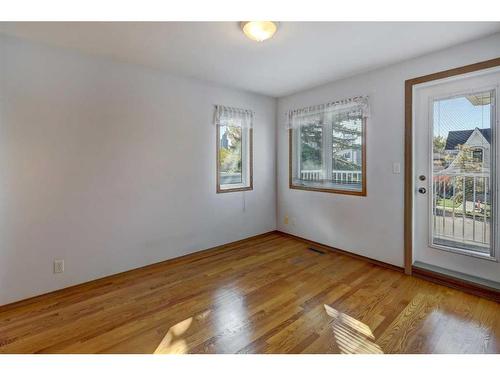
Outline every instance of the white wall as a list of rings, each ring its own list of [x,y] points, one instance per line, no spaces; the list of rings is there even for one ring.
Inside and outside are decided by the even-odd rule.
[[[153,70],[21,41],[10,37],[0,38],[0,305],[97,278],[276,229],[275,190],[275,99],[172,76]],[[254,190],[249,192],[215,194],[215,130],[212,124],[214,103],[253,109],[256,114],[254,133]],[[65,259],[65,274],[52,274],[53,259]]]
[[[404,163],[404,80],[411,78],[500,56],[500,33],[490,37],[357,76],[339,81],[279,99],[277,117],[278,161],[278,229],[325,244],[403,267],[403,230],[404,174],[392,174],[392,162]],[[288,189],[288,139],[285,127],[285,114],[288,110],[358,95],[371,95],[372,115],[367,126],[367,197],[360,197],[308,191],[292,190]],[[290,215],[289,225],[284,224],[284,215]]]
[[[275,229],[278,215],[278,229],[346,250],[397,265],[403,266],[403,174],[392,175],[392,162],[403,162],[404,106],[404,79],[500,56],[500,34],[491,37],[279,99],[277,113],[275,99],[169,75],[149,69],[0,36],[0,305],[86,281],[236,240]],[[290,109],[368,93],[372,99],[372,115],[368,128],[368,197],[357,197],[288,189],[288,140],[284,122],[284,113]],[[256,113],[254,136],[254,191],[242,193],[215,194],[215,133],[212,125],[213,105],[218,103],[253,109]],[[65,274],[52,274],[53,259],[65,259]],[[286,213],[291,217],[289,226],[282,223]]]

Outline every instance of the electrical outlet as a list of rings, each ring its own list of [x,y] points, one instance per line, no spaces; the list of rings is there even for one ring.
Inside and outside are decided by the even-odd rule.
[[[53,272],[56,273],[63,273],[64,271],[64,260],[54,260],[53,268]]]
[[[284,224],[287,225],[289,224],[289,216],[287,215],[285,215],[284,220]]]

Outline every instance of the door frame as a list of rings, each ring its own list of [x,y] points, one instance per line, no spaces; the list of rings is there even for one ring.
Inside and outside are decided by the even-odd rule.
[[[406,274],[411,275],[413,270],[412,262],[413,254],[413,176],[414,172],[413,167],[413,89],[415,85],[478,71],[500,66],[500,57],[467,65],[414,78],[405,81],[405,138],[404,191],[404,269]]]

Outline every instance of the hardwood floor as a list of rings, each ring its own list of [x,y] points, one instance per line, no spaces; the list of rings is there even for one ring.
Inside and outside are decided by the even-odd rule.
[[[308,250],[306,243],[278,233],[272,233],[245,241],[136,270],[0,308],[0,353],[500,353],[500,304],[426,281],[340,254],[329,252],[322,254]]]

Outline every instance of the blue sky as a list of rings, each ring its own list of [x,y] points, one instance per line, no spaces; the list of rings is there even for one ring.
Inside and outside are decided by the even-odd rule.
[[[476,127],[481,128],[490,128],[490,105],[481,105],[475,106],[471,104],[471,102],[464,97],[458,97],[456,98],[434,101],[434,136],[440,135],[446,138],[449,131],[474,129]]]

